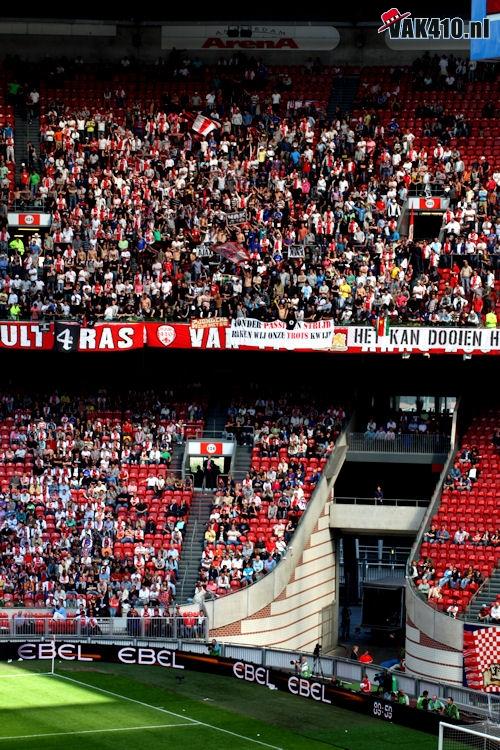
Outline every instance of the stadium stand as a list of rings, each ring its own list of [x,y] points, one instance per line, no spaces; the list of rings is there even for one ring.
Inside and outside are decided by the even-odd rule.
[[[14,113],[12,104],[9,98],[8,87],[8,78],[5,70],[0,65],[0,202],[4,202],[8,205],[12,202],[15,190],[15,143],[14,120]],[[4,232],[3,221],[0,225],[0,244],[6,240],[2,234]]]
[[[104,81],[92,68],[58,73],[40,86],[40,160],[32,168],[41,178],[38,184],[15,195],[19,204],[37,199],[54,212],[50,235],[34,236],[23,258],[4,236],[0,266],[4,277],[0,301],[0,315],[36,319],[81,317],[85,322],[131,318],[183,321],[203,317],[253,317],[267,320],[310,321],[328,317],[342,323],[373,323],[377,317],[411,324],[496,326],[498,306],[498,188],[500,181],[495,113],[499,78],[494,64],[471,72],[462,60],[449,56],[443,64],[424,57],[412,67],[353,69],[270,66],[236,55],[228,65],[204,66],[187,59],[164,71],[121,70]],[[424,196],[443,195],[450,199],[441,238],[416,243],[399,235],[401,208],[412,191]],[[326,110],[332,83],[345,71],[361,79],[352,113]],[[472,85],[483,93],[468,107]]]
[[[0,440],[0,600],[3,606],[74,608],[87,616],[126,614],[132,607],[167,607],[175,596],[176,572],[193,491],[190,479],[183,479],[173,468],[172,459],[185,438],[198,436],[203,430],[204,402],[185,401],[171,393],[130,392],[119,399],[100,391],[97,396],[82,397],[77,404],[68,394],[4,394],[1,401]]]
[[[229,408],[226,431],[236,434],[241,443],[252,441],[251,468],[241,483],[222,480],[216,492],[205,534],[197,593],[198,598],[208,595],[222,596],[258,580],[273,570],[279,560],[284,554],[338,436],[345,422],[345,413],[342,407],[326,406],[320,408],[317,404],[290,405],[286,400],[259,399],[254,406],[238,401]]]
[[[422,558],[415,565],[415,582],[420,591],[427,595],[430,604],[455,616],[464,614],[472,598],[486,579],[490,577],[500,560],[500,519],[497,500],[499,475],[499,454],[497,440],[498,413],[491,412],[474,419],[465,434],[454,464],[445,482],[438,511],[424,537],[420,552]],[[482,619],[488,618],[484,611]]]

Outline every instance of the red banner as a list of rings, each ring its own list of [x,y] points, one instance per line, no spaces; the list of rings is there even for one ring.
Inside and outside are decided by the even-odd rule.
[[[201,441],[200,444],[200,454],[212,456],[223,455],[223,445],[221,442],[217,442]]]
[[[230,326],[219,326],[214,319],[214,326],[200,327],[197,323],[193,325],[173,323],[169,324],[162,324],[150,323],[145,325],[147,346],[162,348],[215,349],[226,349],[226,332]]]
[[[419,198],[419,208],[423,210],[427,209],[428,210],[439,210],[441,207],[441,199],[438,197],[430,197],[426,198]]]
[[[52,324],[43,324],[24,322],[2,322],[0,325],[0,349],[35,350],[51,350],[54,345],[54,333]]]
[[[384,319],[384,326],[336,326],[332,320],[324,320],[313,323],[301,323],[290,329],[280,321],[265,322],[249,319],[239,319],[234,321],[205,319],[188,324],[176,323],[104,323],[88,328],[80,328],[76,323],[57,323],[57,342],[53,323],[23,322],[0,322],[0,349],[35,350],[56,350],[60,352],[123,352],[148,347],[163,349],[279,351],[384,354],[448,354],[465,355],[500,354],[500,328],[476,328],[389,326]]]
[[[142,323],[120,324],[99,324],[92,328],[80,328],[78,352],[113,352],[128,351],[144,347],[145,343],[144,334],[144,326]]]
[[[19,214],[19,226],[23,226],[30,227],[40,226],[40,214],[33,213],[33,214],[30,213],[26,214]]]

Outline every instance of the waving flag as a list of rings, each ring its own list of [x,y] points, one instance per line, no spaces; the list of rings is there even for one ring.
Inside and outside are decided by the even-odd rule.
[[[213,251],[230,261],[237,264],[250,260],[250,254],[244,247],[236,242],[225,242],[225,243],[218,245],[213,248]]]
[[[411,210],[409,222],[408,236],[408,240],[413,241],[414,239],[414,211],[412,208]]]
[[[382,336],[386,336],[389,335],[390,326],[390,322],[388,317],[384,316],[379,316],[374,320],[374,325],[377,335],[377,339]]]
[[[464,668],[468,687],[486,692],[500,692],[500,628],[494,627],[481,628],[471,631],[467,625],[464,631]]]
[[[192,129],[202,135],[207,135],[213,130],[220,128],[220,124],[209,118],[199,113],[192,124]]]

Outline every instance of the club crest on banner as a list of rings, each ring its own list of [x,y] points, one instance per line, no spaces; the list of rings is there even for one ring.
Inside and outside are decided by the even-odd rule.
[[[176,333],[175,329],[171,326],[166,325],[158,326],[157,335],[160,342],[166,347],[170,346],[174,341],[176,337]]]

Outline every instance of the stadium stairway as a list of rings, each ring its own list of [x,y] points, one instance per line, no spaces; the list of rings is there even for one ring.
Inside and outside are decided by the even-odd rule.
[[[173,448],[171,461],[169,467],[169,472],[173,472],[176,476],[181,474],[184,452],[184,444],[179,444]]]
[[[232,475],[236,482],[241,482],[249,471],[251,466],[252,450],[252,446],[243,446],[239,445],[236,449],[235,455],[232,466]]]
[[[493,572],[490,578],[486,583],[486,585],[481,588],[476,596],[472,599],[470,604],[466,611],[465,615],[466,621],[476,621],[481,607],[485,605],[489,606],[496,600],[500,601],[500,569],[498,566]]]
[[[186,603],[193,595],[198,576],[203,545],[203,539],[213,500],[212,492],[196,491],[193,495],[188,521],[186,525],[181,557],[179,564],[177,583],[176,600],[178,604]]]
[[[40,142],[39,138],[40,130],[40,119],[38,115],[33,116],[30,123],[26,118],[26,114],[20,106],[17,106],[15,112],[15,146],[16,168],[16,184],[19,184],[22,163],[27,165],[28,153],[28,143],[31,142],[34,146],[38,156],[40,153]]]
[[[359,82],[359,75],[351,75],[334,78],[327,108],[327,113],[329,118],[333,117],[337,107],[339,107],[343,113],[352,111],[353,104],[356,96]]]
[[[207,412],[205,422],[205,429],[203,435],[204,438],[213,438],[215,433],[221,433],[224,431],[227,417],[227,404],[219,401],[210,405]]]

